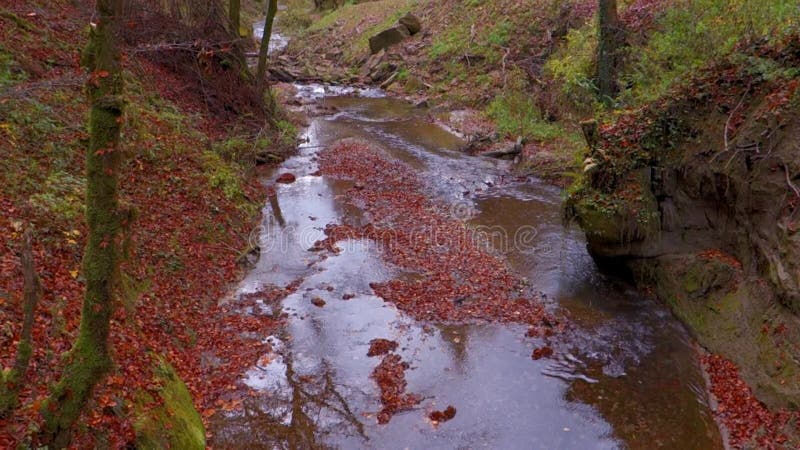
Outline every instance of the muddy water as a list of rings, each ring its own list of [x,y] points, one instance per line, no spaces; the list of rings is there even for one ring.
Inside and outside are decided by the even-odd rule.
[[[424,112],[374,91],[352,92],[309,86],[300,91],[305,100],[315,99],[330,114],[312,119],[298,154],[279,169],[297,174],[297,183],[279,186],[278,202],[267,206],[261,236],[262,258],[240,287],[240,293],[255,292],[265,286],[302,281],[299,289],[279,305],[263,304],[264,312],[290,316],[285,334],[267,337],[275,349],[245,375],[243,382],[254,391],[243,408],[217,417],[211,430],[216,448],[328,448],[423,449],[435,448],[562,449],[660,448],[693,449],[721,448],[721,438],[708,410],[704,385],[695,350],[684,329],[661,306],[637,294],[628,285],[598,271],[587,254],[581,234],[560,225],[560,191],[534,180],[519,180],[506,175],[506,162],[469,157],[457,152],[461,140],[431,122]],[[339,200],[348,184],[310,175],[317,170],[315,154],[331,142],[350,137],[368,140],[419,172],[431,194],[470,227],[487,232],[487,243],[546,297],[549,307],[568,317],[572,326],[555,342],[556,358],[535,361],[529,356],[536,343],[524,337],[525,329],[514,325],[445,325],[416,322],[376,296],[368,285],[399,275],[369,240],[342,242],[342,253],[326,258],[308,251],[327,223],[364,223],[363,214]],[[426,398],[417,408],[397,415],[386,425],[378,425],[374,415],[380,410],[379,391],[369,376],[380,359],[366,357],[371,338],[390,338],[400,343],[400,355],[412,365],[407,373],[408,390]],[[457,417],[434,428],[426,419],[427,412],[450,405],[457,409]],[[312,297],[321,297],[327,303],[322,308],[311,305]],[[356,295],[352,300],[342,300],[344,294]]]

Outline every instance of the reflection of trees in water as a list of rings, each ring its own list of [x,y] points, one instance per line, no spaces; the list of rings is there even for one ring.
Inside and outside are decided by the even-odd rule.
[[[324,449],[329,447],[320,442],[328,434],[335,433],[340,435],[344,433],[357,435],[366,440],[364,426],[353,412],[333,381],[332,371],[326,362],[322,362],[321,373],[313,375],[299,375],[295,371],[290,357],[285,357],[287,385],[282,392],[268,392],[263,395],[245,400],[242,412],[233,413],[217,422],[214,436],[211,443],[214,447],[230,449]]]
[[[468,361],[468,351],[467,347],[469,334],[469,327],[464,325],[444,325],[437,325],[442,335],[442,342],[446,344],[451,350],[454,364],[457,371],[461,374],[466,373]]]
[[[269,202],[273,213],[276,220],[281,228],[283,228],[287,225],[284,217],[278,200],[277,193],[273,193],[275,194],[268,195]]]

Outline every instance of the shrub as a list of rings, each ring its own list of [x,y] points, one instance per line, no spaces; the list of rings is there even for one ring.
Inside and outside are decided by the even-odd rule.
[[[624,77],[625,84],[629,87],[622,97],[627,103],[640,104],[662,96],[675,82],[685,78],[692,72],[713,60],[730,55],[743,40],[763,40],[769,43],[776,43],[792,32],[797,32],[800,21],[800,5],[794,0],[768,0],[756,2],[749,0],[680,0],[668,9],[658,22],[659,30],[651,36],[646,46],[631,53],[631,65]]]

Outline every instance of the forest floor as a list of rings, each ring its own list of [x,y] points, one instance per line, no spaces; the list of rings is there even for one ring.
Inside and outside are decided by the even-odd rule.
[[[254,145],[248,126],[212,115],[190,81],[138,53],[130,52],[125,59],[127,111],[122,140],[127,156],[121,180],[122,201],[135,206],[138,216],[130,232],[132,251],[122,267],[124,292],[112,321],[113,370],[101,384],[81,419],[75,447],[123,447],[134,441],[134,414],[142,414],[141,395],[159,393],[153,369],[157,355],[165,357],[185,382],[203,418],[226,406],[219,397],[231,389],[240,373],[262,354],[264,344],[247,336],[247,332],[280,326],[272,317],[245,317],[217,303],[243,274],[242,257],[252,242],[251,230],[257,225],[265,192],[256,170],[229,159],[231,152]],[[21,327],[22,278],[17,255],[25,229],[33,231],[35,263],[44,288],[33,331],[34,353],[15,414],[0,420],[0,448],[27,446],[41,425],[38,408],[61,371],[61,357],[77,336],[84,282],[80,265],[87,231],[83,216],[85,125],[88,105],[82,88],[87,78],[78,63],[91,13],[87,2],[10,0],[0,5],[0,164],[0,344],[0,367],[11,367]],[[287,136],[291,148],[295,132]]]

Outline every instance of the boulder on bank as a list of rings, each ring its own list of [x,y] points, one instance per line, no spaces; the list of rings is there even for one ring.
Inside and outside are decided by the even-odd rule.
[[[393,27],[383,31],[374,36],[369,39],[370,53],[375,54],[403,41],[411,35],[410,31],[403,25],[397,25]]]
[[[394,26],[377,34],[369,39],[370,50],[373,55],[377,53],[401,42],[407,38],[420,32],[422,28],[419,18],[409,13],[399,19],[398,23]]]
[[[411,35],[414,35],[421,31],[422,26],[420,19],[411,13],[407,13],[406,15],[399,19],[398,23],[406,27]]]

